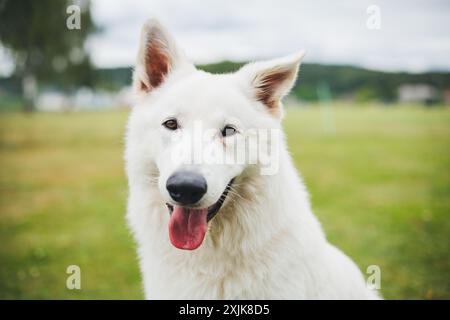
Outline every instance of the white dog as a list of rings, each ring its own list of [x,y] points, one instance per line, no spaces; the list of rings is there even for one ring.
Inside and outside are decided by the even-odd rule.
[[[129,184],[128,221],[137,243],[146,299],[369,299],[378,297],[376,293],[367,288],[362,275],[354,262],[327,241],[319,223],[311,211],[308,195],[295,169],[287,149],[283,134],[273,135],[266,139],[260,139],[278,146],[276,171],[264,175],[262,161],[228,161],[221,163],[187,161],[182,155],[192,153],[187,137],[194,137],[200,126],[204,147],[225,158],[242,151],[242,142],[252,141],[259,129],[274,132],[281,132],[282,100],[294,84],[303,53],[275,60],[249,64],[232,74],[212,74],[198,70],[184,56],[165,29],[156,20],[149,20],[143,27],[140,46],[133,82],[137,95],[137,102],[131,112],[126,139],[126,168]]]

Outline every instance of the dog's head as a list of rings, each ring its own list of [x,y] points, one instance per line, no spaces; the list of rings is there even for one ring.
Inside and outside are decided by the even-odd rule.
[[[294,84],[303,52],[277,60],[248,64],[235,73],[217,75],[198,70],[185,57],[166,30],[155,20],[149,20],[142,29],[140,47],[133,77],[133,84],[138,100],[130,118],[127,147],[128,174],[132,184],[140,183],[145,186],[156,185],[162,200],[167,205],[169,217],[169,233],[172,244],[181,249],[194,249],[201,245],[207,229],[207,224],[226,204],[227,195],[233,192],[233,186],[246,171],[259,166],[260,160],[248,154],[255,150],[254,143],[260,144],[275,139],[272,134],[261,133],[260,130],[279,130],[282,113],[281,98],[286,95]]]

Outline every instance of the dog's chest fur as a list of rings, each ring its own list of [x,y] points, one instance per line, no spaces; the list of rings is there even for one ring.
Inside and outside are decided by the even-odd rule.
[[[227,210],[221,213],[211,225],[204,243],[199,249],[192,251],[185,251],[174,248],[169,242],[167,229],[168,217],[167,209],[156,200],[130,198],[131,203],[139,201],[136,206],[130,205],[128,219],[137,241],[146,299],[291,299],[352,298],[376,298],[375,294],[366,289],[361,275],[354,263],[338,250],[327,243],[319,224],[310,210],[308,197],[302,185],[297,179],[293,166],[288,160],[278,175],[254,180],[250,183],[253,196],[246,201],[240,200],[237,205],[227,204]],[[271,192],[263,191],[268,189],[266,183],[270,183]]]

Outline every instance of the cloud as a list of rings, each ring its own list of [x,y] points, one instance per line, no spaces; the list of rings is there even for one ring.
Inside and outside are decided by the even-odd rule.
[[[284,0],[278,1],[261,0],[234,2],[214,0],[207,1],[193,0],[168,1],[164,0],[133,0],[132,4],[128,1],[93,0],[93,15],[97,22],[105,27],[103,32],[90,39],[88,47],[96,65],[103,67],[109,67],[133,64],[137,50],[140,28],[145,19],[151,16],[157,17],[170,29],[185,52],[196,63],[208,63],[226,59],[239,61],[268,58],[289,54],[303,48],[307,50],[306,61],[333,64],[352,64],[374,69],[420,71],[431,69],[450,70],[450,30],[447,25],[450,14],[450,3],[441,0],[419,1],[383,1],[350,0],[343,2],[332,2],[323,0],[307,1]],[[368,16],[366,8],[374,3],[381,9],[381,30],[369,30],[366,25]]]

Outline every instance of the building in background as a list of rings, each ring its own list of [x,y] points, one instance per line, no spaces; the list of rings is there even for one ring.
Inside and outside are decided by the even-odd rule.
[[[38,96],[36,104],[36,109],[39,111],[55,112],[68,111],[78,111],[82,110],[99,111],[130,107],[133,103],[133,97],[131,87],[125,87],[117,92],[115,92],[100,90],[92,90],[88,88],[80,88],[71,94],[67,94],[57,91],[43,91]]]
[[[398,89],[398,101],[401,103],[415,103],[424,104],[428,105],[436,103],[439,99],[439,95],[437,90],[433,86],[426,84],[403,84]]]

